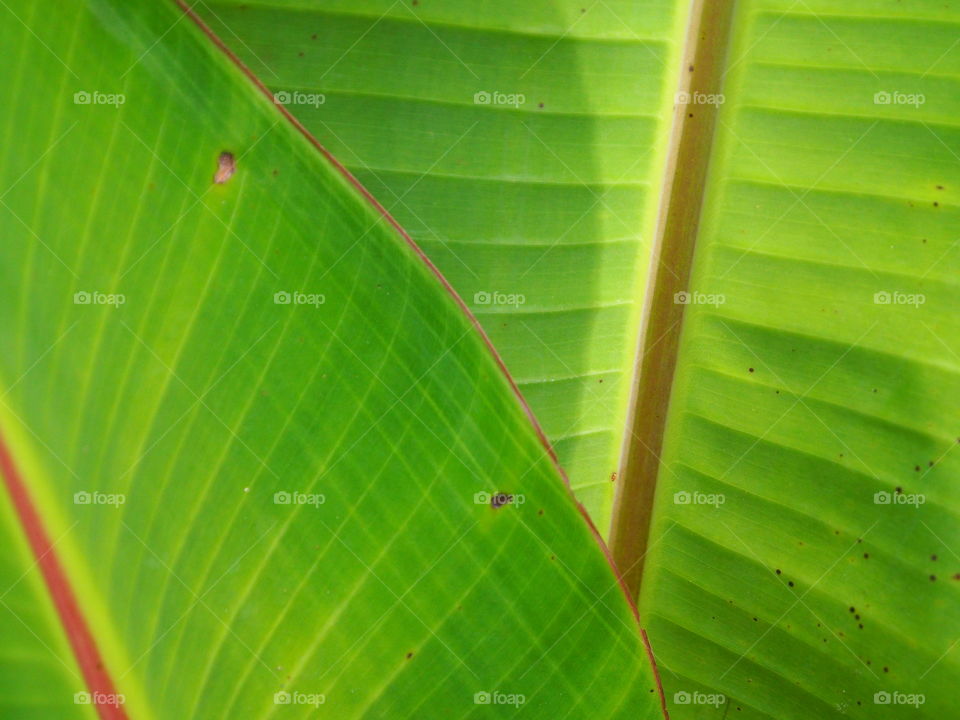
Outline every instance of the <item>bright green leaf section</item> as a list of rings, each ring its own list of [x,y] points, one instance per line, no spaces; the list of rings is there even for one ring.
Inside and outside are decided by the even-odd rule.
[[[659,701],[634,619],[609,566],[489,350],[442,286],[406,243],[172,3],[71,0],[51,11],[26,0],[10,3],[0,27],[0,91],[15,111],[4,113],[0,208],[0,370],[4,391],[0,421],[53,537],[65,536],[57,547],[131,718],[257,718],[658,717]],[[234,153],[237,170],[223,185],[212,182],[222,150]],[[513,492],[515,501],[498,509],[477,493]],[[2,587],[10,586],[24,563],[5,560]],[[38,636],[51,636],[49,611],[38,611]]]
[[[641,609],[658,657],[673,718],[944,718],[958,715],[960,678],[960,524],[958,402],[960,398],[960,248],[957,243],[960,190],[960,8],[949,2],[847,2],[843,3],[749,0],[738,3],[726,87],[691,290],[704,294],[703,303],[688,306],[668,427]]]
[[[636,353],[636,340],[658,203],[686,18],[676,0],[582,2],[578,0],[399,2],[392,0],[273,0],[266,2],[220,0],[197,7],[204,19],[315,136],[360,179],[413,236],[479,318],[542,424],[577,494],[605,535],[608,527]]]
[[[85,696],[75,697],[75,693],[86,693],[86,687],[69,645],[62,631],[40,572],[24,536],[19,530],[8,494],[4,489],[0,496],[0,632],[0,717],[27,720],[47,720],[53,717],[69,720],[92,720],[95,715]]]

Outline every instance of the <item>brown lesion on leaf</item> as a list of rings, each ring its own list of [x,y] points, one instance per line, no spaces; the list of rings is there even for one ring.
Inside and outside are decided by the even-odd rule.
[[[236,161],[233,153],[226,151],[222,151],[218,158],[218,166],[214,178],[214,184],[224,184],[232,177],[236,170]]]

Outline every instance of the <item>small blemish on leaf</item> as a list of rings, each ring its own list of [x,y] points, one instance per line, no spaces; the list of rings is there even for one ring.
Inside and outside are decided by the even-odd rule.
[[[501,492],[493,495],[490,500],[491,507],[498,508],[513,502],[513,495]]]
[[[236,169],[236,163],[233,153],[226,151],[222,151],[218,158],[218,167],[214,177],[215,184],[224,184],[232,177]]]

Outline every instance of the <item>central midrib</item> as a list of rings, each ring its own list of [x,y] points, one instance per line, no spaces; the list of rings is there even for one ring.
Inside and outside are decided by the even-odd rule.
[[[648,545],[654,498],[685,307],[675,300],[675,294],[687,291],[703,203],[705,182],[712,148],[719,103],[675,103],[672,134],[665,168],[660,206],[635,365],[630,406],[626,422],[609,544],[615,563],[631,596],[638,599]],[[735,0],[692,0],[690,20],[677,87],[678,100],[681,93],[715,95],[721,92]]]

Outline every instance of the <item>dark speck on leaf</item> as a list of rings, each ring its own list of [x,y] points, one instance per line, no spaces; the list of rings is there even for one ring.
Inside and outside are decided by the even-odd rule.
[[[932,574],[929,577],[930,581],[936,581],[936,576]]]
[[[410,659],[413,657],[413,653],[412,652],[408,652],[406,655],[407,660],[408,659]]]
[[[751,367],[747,370],[751,373],[753,373],[755,371],[754,368]]]
[[[884,668],[883,666],[883,672],[887,673],[889,672],[889,668],[885,666]]]
[[[777,575],[780,575],[782,571],[780,570],[782,569],[776,569],[775,571]]]
[[[851,613],[855,613],[855,607],[851,606],[849,609],[850,614]]]
[[[794,582],[792,581],[788,581],[788,586],[790,587],[794,587]]]
[[[932,554],[930,557],[931,561],[937,561],[938,557],[936,554]]]
[[[496,493],[491,498],[490,503],[493,508],[498,508],[510,503],[513,501],[513,495],[505,493]]]

